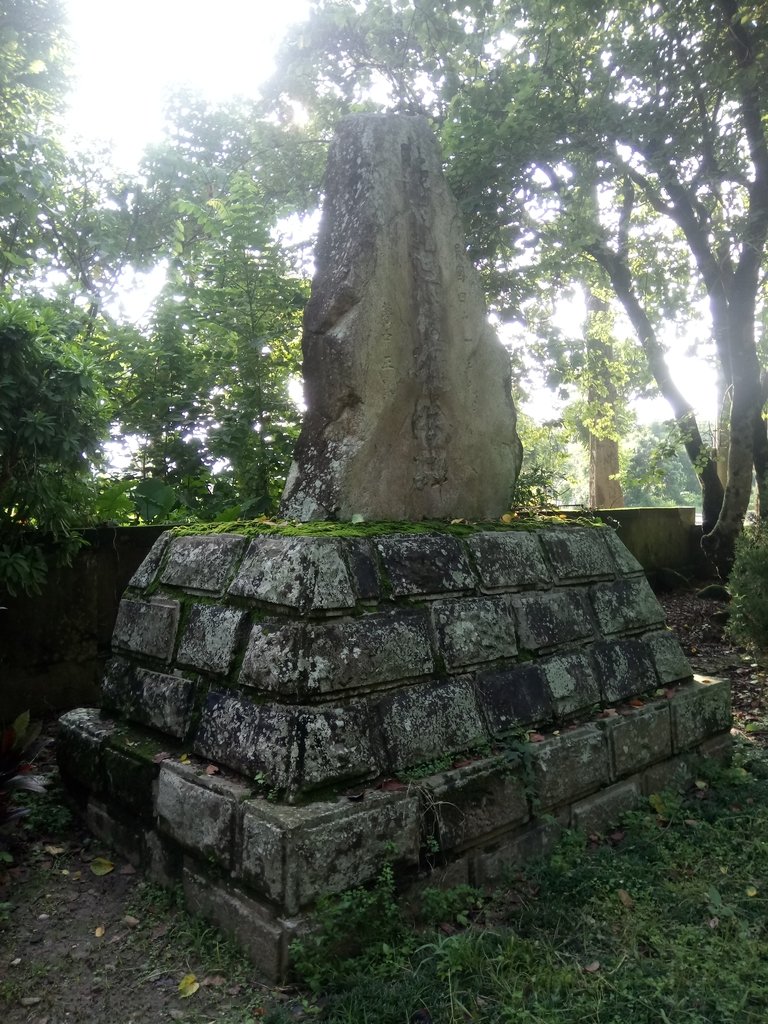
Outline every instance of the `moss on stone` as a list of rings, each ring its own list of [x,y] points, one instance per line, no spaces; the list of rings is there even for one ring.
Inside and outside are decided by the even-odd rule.
[[[427,520],[416,522],[403,521],[353,522],[322,521],[302,522],[262,518],[221,523],[204,523],[175,527],[172,532],[175,537],[216,534],[232,534],[248,537],[266,536],[356,538],[370,538],[395,534],[427,534],[440,533],[458,537],[466,537],[480,532],[497,531],[501,532],[532,531],[547,528],[566,528],[570,526],[605,528],[605,523],[586,513],[575,516],[571,514],[539,514],[519,511],[510,513],[510,522],[500,520],[483,522]]]

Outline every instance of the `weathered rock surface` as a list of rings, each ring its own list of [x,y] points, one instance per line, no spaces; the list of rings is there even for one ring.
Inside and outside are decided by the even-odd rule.
[[[440,152],[425,119],[400,115],[364,115],[343,120],[332,147],[326,179],[326,199],[316,257],[317,271],[305,316],[303,341],[305,392],[308,409],[283,498],[283,515],[299,519],[349,519],[357,513],[371,519],[494,518],[508,507],[520,460],[508,356],[490,328],[478,277],[467,256],[458,209],[442,174]]]

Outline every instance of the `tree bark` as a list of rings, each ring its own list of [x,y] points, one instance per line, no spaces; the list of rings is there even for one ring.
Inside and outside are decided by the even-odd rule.
[[[589,508],[601,509],[620,508],[624,505],[622,488],[618,479],[619,467],[619,442],[612,438],[602,438],[590,433],[589,444]]]

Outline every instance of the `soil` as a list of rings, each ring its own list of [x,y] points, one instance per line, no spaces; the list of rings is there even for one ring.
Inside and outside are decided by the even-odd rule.
[[[77,1024],[101,1020],[113,1024],[156,1024],[172,1020],[200,1024],[245,1024],[268,1018],[271,1007],[281,1003],[293,1019],[305,1018],[313,1011],[296,989],[269,989],[259,984],[250,965],[210,928],[191,920],[174,906],[172,898],[144,882],[136,872],[83,830],[57,799],[55,764],[51,746],[40,756],[39,769],[51,778],[51,793],[44,797],[29,796],[30,806],[38,801],[27,825],[0,839],[0,1003],[4,1024]],[[659,594],[671,628],[677,635],[697,674],[727,677],[732,683],[735,730],[754,743],[768,743],[768,669],[749,651],[733,643],[724,631],[728,604],[688,590]]]

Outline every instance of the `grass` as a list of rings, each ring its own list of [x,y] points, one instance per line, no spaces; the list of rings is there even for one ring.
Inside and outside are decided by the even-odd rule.
[[[390,916],[387,940],[374,942],[354,959],[332,959],[332,946],[325,945],[326,974],[321,960],[300,963],[311,980],[324,986],[322,1020],[336,1024],[404,1024],[419,1007],[428,1011],[435,1024],[475,1021],[492,1024],[758,1024],[768,1017],[768,763],[763,756],[752,757],[748,764],[724,770],[709,766],[688,799],[667,795],[647,811],[630,814],[611,841],[590,843],[583,834],[569,833],[551,858],[533,866],[486,902],[481,919],[465,929],[421,935],[403,925],[393,939]],[[276,1010],[272,1024],[290,1019]]]
[[[768,1018],[768,756],[753,742],[745,741],[733,767],[703,766],[695,788],[685,797],[657,794],[644,810],[627,815],[620,828],[604,841],[569,832],[551,857],[513,875],[490,896],[464,886],[446,893],[428,889],[420,899],[417,921],[407,920],[396,898],[394,874],[386,866],[373,889],[351,891],[322,905],[319,932],[294,951],[303,982],[289,991],[269,992],[257,985],[252,965],[210,926],[183,913],[178,892],[168,892],[136,879],[121,914],[131,914],[138,922],[118,945],[94,947],[102,960],[87,963],[101,985],[124,986],[128,1006],[142,990],[148,1006],[162,984],[185,1021],[280,1024],[310,1019],[330,1024],[407,1024],[420,1009],[424,1021],[442,1024],[755,1024]],[[35,973],[47,970],[31,954],[0,986],[0,996],[12,1004],[42,986]],[[32,918],[42,909],[54,915],[58,906],[52,878],[67,861],[64,856],[24,888],[29,898],[36,888],[46,899],[35,899]],[[226,979],[226,987],[204,989],[188,1001],[176,998],[177,981],[185,974]],[[38,809],[63,835],[66,815],[55,808],[55,790]],[[64,962],[43,981],[49,990],[69,983]],[[117,960],[117,973],[108,974],[109,959]],[[23,889],[11,895],[24,901]],[[58,912],[69,915],[65,901]]]

